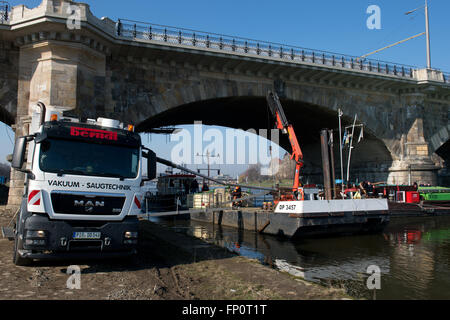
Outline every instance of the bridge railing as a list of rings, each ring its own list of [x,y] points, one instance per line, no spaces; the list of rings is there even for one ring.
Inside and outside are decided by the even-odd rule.
[[[8,2],[4,1],[0,1],[0,24],[4,24],[5,22],[9,20],[9,13],[10,7]]]
[[[235,37],[224,35],[162,25],[146,23],[123,19],[119,19],[116,25],[116,29],[117,35],[125,38],[134,39],[150,40],[188,46],[218,50],[281,59],[289,61],[309,63],[377,73],[382,74],[392,75],[405,78],[413,78],[415,67],[410,65],[398,64],[377,60],[367,59],[361,59],[355,56],[333,53],[325,51],[309,49],[296,46],[290,46],[271,42],[254,40],[240,37]]]

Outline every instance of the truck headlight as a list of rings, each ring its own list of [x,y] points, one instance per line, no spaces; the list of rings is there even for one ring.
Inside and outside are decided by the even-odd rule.
[[[138,240],[137,241],[138,236],[138,232],[128,231],[127,230],[124,234],[124,238],[123,243],[126,244],[137,244]]]
[[[26,238],[45,238],[46,236],[46,232],[43,230],[27,230],[26,233]]]
[[[138,238],[138,232],[136,232],[126,231],[124,235],[124,238],[127,239],[134,239]]]

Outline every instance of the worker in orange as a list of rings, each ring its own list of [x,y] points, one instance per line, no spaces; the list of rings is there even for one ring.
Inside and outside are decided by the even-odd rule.
[[[241,198],[242,194],[242,192],[240,186],[236,186],[232,193],[233,200],[235,200]],[[240,206],[241,202],[242,201],[236,201],[238,202],[233,202],[233,206]]]

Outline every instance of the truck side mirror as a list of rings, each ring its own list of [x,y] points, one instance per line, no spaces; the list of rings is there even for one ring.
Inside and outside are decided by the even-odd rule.
[[[151,150],[148,151],[147,162],[147,171],[148,179],[151,180],[156,178],[157,174],[157,170],[156,153]]]
[[[157,168],[156,153],[151,150],[145,147],[142,148],[148,152],[143,152],[143,157],[147,158],[147,174],[148,178],[145,180],[151,180],[156,178],[157,174]]]
[[[26,146],[26,141],[27,141],[26,137],[20,137],[16,139],[16,140],[12,157],[11,165],[14,169],[21,170],[22,168],[25,156]]]

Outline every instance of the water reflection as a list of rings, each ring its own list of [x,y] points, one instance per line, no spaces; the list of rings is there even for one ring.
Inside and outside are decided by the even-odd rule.
[[[365,235],[312,239],[305,239],[294,242],[252,232],[193,221],[157,221],[178,231],[187,233],[228,249],[241,255],[256,259],[268,265],[315,282],[345,288],[350,295],[372,299],[373,293],[366,288],[368,266],[377,265],[381,270],[381,289],[376,294],[377,299],[450,299],[450,217],[429,217],[425,218],[393,218],[383,234]]]

